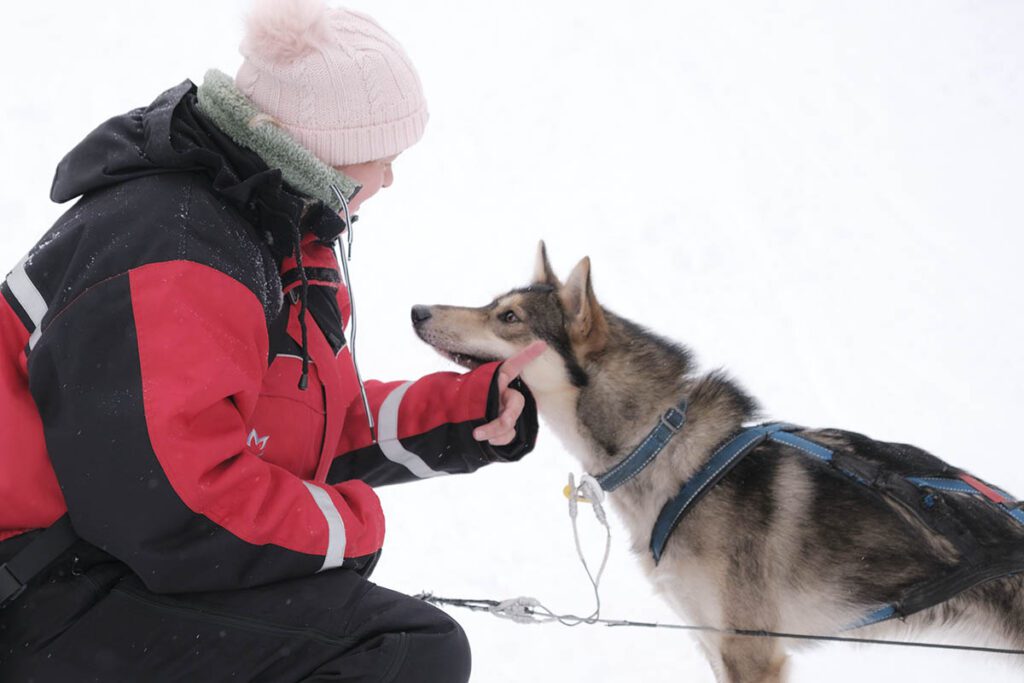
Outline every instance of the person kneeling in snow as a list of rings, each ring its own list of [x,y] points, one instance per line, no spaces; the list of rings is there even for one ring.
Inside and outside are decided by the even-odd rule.
[[[85,138],[59,165],[52,190],[54,201],[79,200],[6,277],[0,303],[0,418],[6,442],[0,452],[0,592],[9,602],[0,612],[0,679],[7,681],[313,680],[466,681],[470,670],[469,644],[457,622],[430,605],[368,582],[384,539],[384,517],[372,487],[517,460],[533,448],[537,433],[536,404],[516,376],[541,348],[465,373],[437,373],[413,382],[361,382],[344,333],[354,304],[334,251],[362,202],[391,184],[394,157],[419,139],[428,117],[418,78],[400,45],[365,14],[325,7],[320,0],[263,2],[250,17],[242,51],[245,59],[235,79],[211,70],[198,88],[188,81],[163,93],[151,105],[108,120]],[[65,513],[79,540],[30,581],[17,557]]]

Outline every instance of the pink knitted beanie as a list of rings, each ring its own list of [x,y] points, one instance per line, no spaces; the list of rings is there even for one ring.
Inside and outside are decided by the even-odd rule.
[[[245,58],[235,78],[236,86],[276,123],[324,162],[334,167],[355,164],[394,156],[421,138],[429,115],[418,75],[401,46],[370,17],[354,11],[326,6],[325,0],[256,0],[247,21],[247,31],[239,50]]]

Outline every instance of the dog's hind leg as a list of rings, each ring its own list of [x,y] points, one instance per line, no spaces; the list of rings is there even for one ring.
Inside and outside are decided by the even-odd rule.
[[[714,666],[720,683],[784,683],[788,679],[787,670],[788,659],[782,645],[777,639],[769,638],[734,636],[723,636],[718,644],[718,666]]]

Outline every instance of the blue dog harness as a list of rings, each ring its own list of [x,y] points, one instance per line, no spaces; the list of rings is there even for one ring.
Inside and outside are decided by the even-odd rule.
[[[996,542],[980,527],[972,527],[972,522],[984,525],[989,521],[959,514],[970,501],[983,501],[985,509],[1006,515],[1024,530],[1024,510],[1021,503],[1004,491],[930,456],[928,476],[909,476],[892,471],[869,459],[845,452],[836,452],[793,432],[803,428],[787,423],[770,423],[746,428],[720,445],[708,460],[663,507],[652,529],[650,548],[656,564],[660,561],[668,539],[684,517],[714,486],[759,445],[771,441],[793,449],[828,466],[851,481],[888,500],[897,502],[956,548],[961,558],[960,562],[941,575],[905,589],[897,601],[880,606],[846,628],[858,628],[896,617],[902,618],[945,601],[965,590],[988,581],[1024,571],[1024,534],[1014,543]],[[650,464],[686,423],[686,400],[660,417],[659,422],[638,447],[613,468],[595,478],[603,489],[610,492],[632,479]]]
[[[633,478],[649,465],[673,437],[681,430],[685,423],[687,403],[684,398],[677,407],[669,408],[661,417],[659,423],[636,448],[622,461],[604,473],[594,477],[603,490],[611,492]]]
[[[716,484],[737,464],[756,447],[768,439],[791,446],[819,459],[827,461],[831,460],[831,452],[816,444],[783,431],[787,429],[796,429],[794,425],[776,423],[748,428],[723,444],[716,450],[706,464],[685,483],[678,494],[664,506],[654,526],[650,543],[650,548],[656,563],[660,561],[666,542],[685,514]]]

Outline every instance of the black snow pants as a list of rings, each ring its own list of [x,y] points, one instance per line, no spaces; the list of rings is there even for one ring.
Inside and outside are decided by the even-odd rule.
[[[159,683],[167,681],[213,682],[360,681],[407,683],[465,683],[470,673],[470,650],[462,628],[443,612],[416,599],[378,586],[347,569],[329,570],[313,576],[250,589],[220,592],[165,595],[150,593],[127,566],[81,540],[30,585],[23,595],[0,610],[0,680],[4,683],[81,683],[90,682]],[[0,563],[9,559],[32,538],[33,532],[0,543]]]

